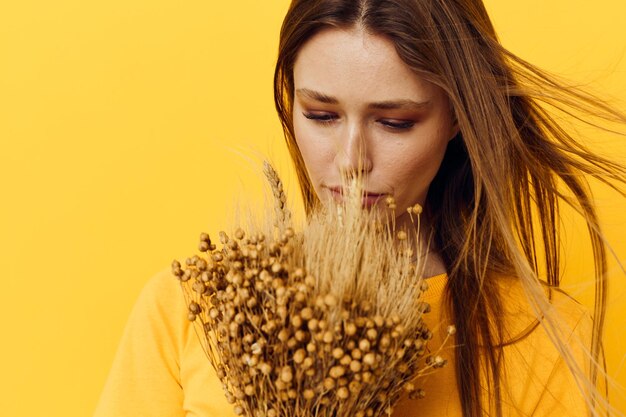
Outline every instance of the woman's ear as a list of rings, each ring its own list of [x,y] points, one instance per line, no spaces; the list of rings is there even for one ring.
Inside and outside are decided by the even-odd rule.
[[[455,138],[460,132],[460,128],[459,130],[458,125],[455,124],[452,129],[451,132],[451,134],[448,140],[448,142],[449,142]]]

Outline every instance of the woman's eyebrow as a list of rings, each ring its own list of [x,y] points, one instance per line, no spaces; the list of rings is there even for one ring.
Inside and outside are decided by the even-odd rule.
[[[393,100],[378,102],[370,103],[367,108],[374,109],[390,110],[399,109],[409,109],[416,110],[424,108],[428,106],[431,102],[428,100],[421,102],[416,101],[408,99],[401,99],[397,100]]]
[[[431,102],[428,100],[421,102],[408,99],[399,99],[397,100],[389,100],[369,103],[367,107],[371,109],[393,110],[398,109],[420,109],[428,106]],[[296,94],[326,104],[339,104],[339,100],[332,96],[306,88],[296,89]]]
[[[296,89],[296,94],[299,95],[304,96],[310,99],[321,102],[327,104],[338,104],[339,100],[336,98],[322,93],[317,91],[311,90],[306,88]]]

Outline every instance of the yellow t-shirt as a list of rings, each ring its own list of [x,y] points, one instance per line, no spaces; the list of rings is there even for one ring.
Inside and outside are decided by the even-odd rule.
[[[159,273],[145,286],[132,311],[95,413],[95,417],[234,417],[233,407],[226,401],[220,382],[203,351],[194,327],[186,318],[187,312],[181,287],[168,269]],[[572,377],[540,325],[530,335],[521,341],[505,348],[507,389],[503,401],[505,416],[585,416],[585,408]],[[431,375],[420,384],[426,390],[426,397],[418,400],[401,399],[392,416],[446,417],[462,417],[455,375],[452,339],[441,354],[449,360],[449,364]],[[428,279],[429,289],[423,296],[432,306],[432,311],[423,317],[435,335],[429,346],[438,347],[450,322],[442,313],[439,303],[448,277],[443,274]],[[580,306],[557,292],[553,302],[569,324],[573,335],[587,337],[590,333],[590,318]],[[521,289],[512,284],[506,293],[509,298],[506,304],[508,313],[523,329],[532,320],[524,311],[524,297]]]

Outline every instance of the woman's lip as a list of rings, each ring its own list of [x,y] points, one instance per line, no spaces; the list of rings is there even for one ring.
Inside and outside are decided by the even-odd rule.
[[[324,187],[326,188],[333,192],[343,195],[343,188],[341,187]],[[385,193],[380,193],[370,192],[364,191],[363,194],[365,195],[378,196],[382,196],[387,194]]]
[[[362,199],[362,206],[365,207],[369,208],[375,205],[384,195],[385,194],[365,194]]]
[[[364,192],[362,199],[362,205],[365,207],[370,207],[376,204],[380,199],[387,194],[382,193],[378,193]],[[340,202],[343,200],[344,190],[340,187],[326,187],[331,193],[332,197],[338,202]]]

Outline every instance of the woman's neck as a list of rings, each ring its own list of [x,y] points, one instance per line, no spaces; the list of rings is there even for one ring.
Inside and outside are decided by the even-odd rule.
[[[412,219],[408,216],[398,216],[395,230],[404,230],[406,233],[407,244],[413,249],[413,261],[417,263],[418,268],[423,268],[423,277],[428,278],[446,273],[447,271],[445,264],[442,259],[432,237],[430,222],[423,214],[418,220],[414,215]]]

